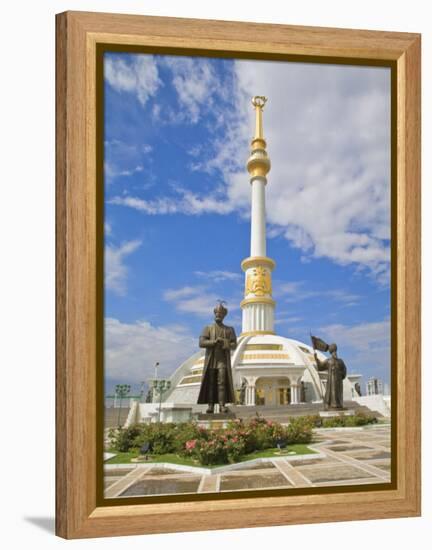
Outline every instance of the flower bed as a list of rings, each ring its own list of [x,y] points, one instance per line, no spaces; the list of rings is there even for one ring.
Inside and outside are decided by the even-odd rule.
[[[176,424],[172,423],[142,424],[125,429],[113,429],[110,433],[111,447],[120,452],[138,451],[144,446],[153,455],[159,455],[167,453],[173,453],[193,459],[203,465],[224,464],[237,462],[241,460],[244,455],[257,451],[299,443],[307,443],[311,441],[314,424],[310,417],[297,417],[291,419],[287,426],[260,418],[253,419],[247,422],[236,420],[229,423],[227,428],[218,430],[204,429],[193,422]]]

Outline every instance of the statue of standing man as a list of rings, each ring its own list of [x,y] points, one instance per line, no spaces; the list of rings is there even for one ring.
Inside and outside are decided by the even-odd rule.
[[[343,381],[346,377],[347,371],[344,361],[337,356],[337,345],[333,343],[329,345],[317,337],[311,336],[316,364],[318,371],[327,371],[328,374],[324,402],[325,410],[334,410],[343,409]],[[317,356],[316,349],[323,351],[327,351],[332,355],[324,361],[321,361]]]
[[[231,367],[231,351],[235,349],[237,345],[236,335],[233,327],[224,325],[223,321],[228,312],[221,301],[214,309],[215,321],[212,325],[207,325],[203,330],[199,340],[199,346],[206,349],[203,373],[200,390],[198,398],[198,404],[208,404],[207,413],[209,414],[214,413],[214,404],[219,403],[219,412],[224,413],[228,412],[226,404],[235,402],[235,395],[234,391]]]

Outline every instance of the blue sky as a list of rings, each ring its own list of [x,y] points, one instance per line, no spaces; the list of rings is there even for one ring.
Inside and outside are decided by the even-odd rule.
[[[390,235],[390,71],[382,68],[110,53],[105,54],[105,258],[106,378],[107,388],[120,381],[135,385],[153,375],[154,361],[160,361],[160,373],[167,376],[196,349],[201,326],[211,321],[214,304],[218,298],[228,301],[228,320],[240,334],[243,275],[239,262],[249,255],[250,225],[250,185],[245,165],[254,128],[254,113],[250,100],[253,95],[269,96],[264,113],[264,131],[272,164],[267,187],[267,254],[278,263],[273,275],[277,333],[308,342],[309,330],[326,339],[336,342],[350,372],[362,373],[366,379],[374,374],[389,382],[390,366],[390,289],[389,285]]]

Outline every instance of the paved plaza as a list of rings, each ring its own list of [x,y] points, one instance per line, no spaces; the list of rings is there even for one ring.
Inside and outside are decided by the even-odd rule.
[[[231,465],[214,469],[211,473],[209,469],[149,463],[118,465],[105,465],[105,498],[132,497],[154,495],[199,493],[281,488],[321,487],[354,484],[373,484],[390,482],[391,455],[390,448],[390,425],[374,425],[361,428],[345,428],[321,430],[316,431],[313,443],[308,446],[318,454],[313,455],[283,456],[257,460],[252,463]]]

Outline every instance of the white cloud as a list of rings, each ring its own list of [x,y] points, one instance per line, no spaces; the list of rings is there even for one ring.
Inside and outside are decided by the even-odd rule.
[[[195,271],[194,274],[199,277],[204,279],[208,279],[216,283],[228,280],[237,281],[244,277],[239,273],[220,270],[214,270],[206,272],[200,271]]]
[[[173,303],[178,311],[195,314],[200,317],[207,318],[212,315],[213,309],[219,300],[225,300],[229,311],[234,312],[239,309],[238,303],[239,299],[230,299],[227,297],[216,294],[213,290],[209,290],[205,285],[198,285],[196,286],[187,286],[176,289],[169,289],[165,291],[163,296],[164,300]]]
[[[107,183],[109,183],[115,178],[121,176],[131,176],[135,174],[143,171],[143,166],[140,164],[132,168],[125,169],[121,169],[117,166],[109,162],[105,162],[104,167],[104,171]]]
[[[202,317],[209,317],[218,300],[221,297],[212,292],[209,292],[205,286],[188,286],[177,289],[170,289],[165,292],[163,297],[166,301],[173,302],[177,310],[184,312],[193,314]]]
[[[126,62],[124,59],[108,56],[105,60],[104,67],[106,80],[117,92],[125,92],[134,93],[143,106],[152,95],[153,97],[162,83],[159,79],[157,65],[152,55],[137,54],[130,57],[130,61]]]
[[[199,121],[203,109],[207,110],[212,107],[213,100],[213,96],[220,86],[220,83],[216,76],[213,68],[210,62],[204,58],[194,58],[178,56],[179,57],[167,57],[163,59],[163,64],[172,70],[172,83],[177,93],[180,106],[183,110],[177,113],[179,120],[194,124]]]
[[[188,357],[198,350],[198,338],[194,337],[182,326],[175,325],[155,326],[148,322],[143,320],[132,323],[125,323],[113,318],[106,318],[105,323],[105,377],[109,379],[120,380],[131,383],[138,383],[153,376],[155,362],[160,362],[159,375],[168,377]]]
[[[199,292],[203,291],[204,287],[185,286],[178,289],[169,289],[164,292],[164,299],[170,301],[175,301],[179,299],[187,298],[195,295]]]
[[[352,348],[350,355],[350,364],[346,364],[351,373],[356,368],[369,375],[377,374],[387,380],[390,374],[390,345],[391,327],[389,319],[377,322],[362,323],[350,326],[339,324],[329,325],[322,327],[318,330],[319,334],[329,341],[335,341],[338,346],[338,352],[343,359],[344,353],[348,348]]]
[[[275,325],[284,324],[296,324],[302,322],[304,319],[302,317],[292,316],[285,317],[281,316],[278,316],[275,320]]]
[[[307,256],[330,258],[338,263],[367,267],[381,282],[387,279],[390,254],[388,242],[389,235],[390,145],[390,77],[388,69],[270,62],[235,61],[235,69],[238,80],[236,103],[240,113],[244,105],[248,105],[247,118],[234,117],[229,129],[230,140],[226,140],[212,162],[224,172],[228,187],[228,196],[239,205],[249,199],[243,167],[240,171],[226,165],[225,158],[231,155],[242,156],[242,163],[248,156],[248,142],[252,136],[254,117],[249,101],[250,96],[259,93],[268,96],[269,100],[264,111],[264,131],[272,164],[267,191],[267,219],[294,246],[301,249]]]
[[[144,173],[144,164],[149,165],[153,161],[150,154],[153,150],[153,147],[146,143],[139,143],[131,144],[117,139],[105,140],[105,155],[104,174],[106,183],[111,184],[117,178],[122,176],[125,177],[132,176],[138,173]],[[146,178],[152,177],[147,168]]]
[[[133,240],[124,243],[117,247],[111,244],[107,244],[105,248],[105,287],[119,295],[124,295],[126,292],[126,284],[128,273],[128,269],[124,262],[125,258],[131,254],[141,245],[141,241]]]
[[[289,282],[275,281],[275,296],[281,298],[286,302],[297,302],[309,299],[326,298],[343,304],[348,306],[355,305],[360,301],[360,296],[342,289],[332,289],[324,290],[304,289],[304,281],[291,281]]]
[[[200,196],[187,190],[177,188],[178,197],[162,197],[151,200],[147,200],[132,196],[116,196],[109,200],[109,204],[127,206],[151,215],[175,214],[180,213],[188,215],[199,215],[207,213],[226,214],[233,212],[235,206],[214,196]]]

